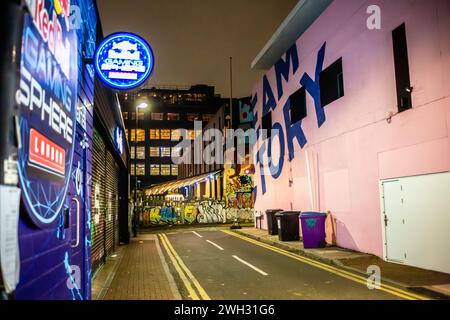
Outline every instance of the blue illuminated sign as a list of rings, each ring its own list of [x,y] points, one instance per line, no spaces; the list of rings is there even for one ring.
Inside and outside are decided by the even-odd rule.
[[[120,155],[124,154],[123,153],[124,145],[123,133],[122,130],[118,127],[116,127],[114,135],[115,144],[116,148]]]
[[[44,5],[37,7],[35,17],[25,14],[22,42],[20,76],[20,84],[16,95],[17,103],[20,108],[20,121],[21,143],[18,150],[18,170],[23,198],[27,213],[33,222],[39,227],[44,228],[51,227],[55,223],[64,206],[68,206],[66,196],[71,176],[75,143],[76,121],[76,98],[78,94],[78,53],[76,32],[67,27],[66,15],[56,13],[51,2],[46,1]],[[52,27],[39,20],[44,16],[52,17]]]
[[[152,72],[154,67],[154,55],[148,43],[142,37],[129,33],[115,33],[104,39],[97,49],[94,62],[97,74],[102,81],[107,85],[115,89],[122,90],[129,90],[140,86],[148,79]]]

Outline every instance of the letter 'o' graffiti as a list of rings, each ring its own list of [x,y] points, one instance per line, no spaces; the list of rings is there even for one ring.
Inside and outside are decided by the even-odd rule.
[[[273,125],[271,137],[268,144],[268,151],[269,169],[271,174],[274,179],[278,179],[282,172],[284,164],[284,155],[285,151],[284,138],[284,133],[282,127],[280,123],[276,123]],[[272,152],[272,145],[276,136],[278,139],[280,148],[278,164],[274,165],[273,161]]]

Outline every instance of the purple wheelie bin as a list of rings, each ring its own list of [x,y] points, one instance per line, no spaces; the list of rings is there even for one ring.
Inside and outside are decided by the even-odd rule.
[[[323,248],[326,246],[325,223],[327,215],[325,213],[313,212],[303,212],[300,216],[302,231],[304,248]]]

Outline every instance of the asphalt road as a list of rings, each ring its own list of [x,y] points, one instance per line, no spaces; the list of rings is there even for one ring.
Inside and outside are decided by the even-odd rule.
[[[401,299],[401,296],[378,290],[369,290],[366,285],[306,263],[249,242],[220,231],[205,231],[200,229],[196,231],[166,233],[167,243],[171,245],[177,256],[188,270],[188,278],[195,278],[199,286],[211,300],[233,299],[238,300],[252,300],[333,299],[341,299],[382,300]],[[182,288],[183,283],[172,265],[173,273]],[[187,298],[188,292],[181,293]]]

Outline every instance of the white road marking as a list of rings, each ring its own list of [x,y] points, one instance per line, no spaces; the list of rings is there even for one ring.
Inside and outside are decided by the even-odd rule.
[[[204,237],[195,231],[193,231],[191,232],[200,238],[202,238]]]
[[[222,251],[224,251],[224,249],[220,246],[213,242],[209,240],[207,240],[205,241],[211,244],[217,248]]]
[[[260,269],[256,267],[242,259],[235,255],[232,256],[232,257],[240,262],[256,271],[264,276],[268,276],[268,274]]]

